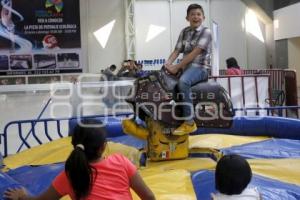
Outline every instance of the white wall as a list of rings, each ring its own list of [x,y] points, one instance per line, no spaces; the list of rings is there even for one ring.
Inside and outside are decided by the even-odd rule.
[[[251,34],[246,32],[246,25],[245,16],[248,9],[246,5],[240,1],[236,0],[211,0],[211,19],[217,22],[219,26],[220,36],[220,64],[221,68],[225,68],[226,64],[225,60],[229,57],[235,57],[242,68],[247,69],[266,68],[267,64],[267,54],[266,25],[258,19],[259,26],[262,32],[264,42],[262,42]],[[270,53],[273,53],[272,49]]]
[[[135,12],[136,32],[136,59],[140,60],[167,59],[170,54],[173,50],[176,44],[179,35],[181,30],[189,25],[189,23],[186,19],[186,11],[187,7],[191,4],[196,3],[200,4],[203,8],[208,20],[209,20],[209,11],[208,4],[206,0],[179,0],[170,2],[165,0],[136,0]],[[166,29],[151,41],[146,41],[149,29],[151,25],[159,26]],[[202,25],[209,27],[210,23],[206,19]],[[160,67],[159,65],[155,67],[158,69]]]
[[[262,32],[264,40],[264,42],[261,41],[251,34],[249,33],[247,33],[247,50],[248,68],[251,69],[265,69],[267,65],[266,44],[266,30],[265,25],[261,22],[259,20],[259,26]]]
[[[277,40],[291,38],[300,36],[300,25],[299,21],[300,17],[300,3],[298,3],[290,6],[279,9],[274,11],[274,39]],[[275,24],[276,20],[278,21],[278,26],[277,28]]]
[[[171,38],[170,31],[170,20],[169,15],[170,17],[169,2],[167,1],[161,0],[159,1],[136,1],[135,11],[136,33],[136,60],[142,60],[146,59],[148,60],[165,58],[169,55],[171,51],[170,38]],[[146,40],[147,38],[150,26],[155,26],[166,29],[158,35],[158,36],[147,42]]]
[[[101,69],[105,68],[113,63],[120,67],[120,63],[125,59],[125,38],[124,27],[125,15],[124,0],[80,0],[81,6],[81,11],[82,47],[84,53],[86,57],[85,66],[90,73],[99,73]],[[109,38],[105,49],[103,49],[92,33],[108,23],[112,21],[112,20],[116,20],[115,24],[112,30],[111,36]]]
[[[220,43],[220,69],[226,69],[226,64],[225,60],[230,57],[235,57],[238,61],[239,65],[244,68],[248,67],[247,66],[247,40],[244,28],[241,23],[244,23],[246,8],[245,4],[240,1],[236,0],[211,0],[211,20],[213,20],[217,23],[219,27]]]
[[[300,37],[296,37],[298,38],[293,38],[288,40],[288,63],[289,69],[291,69],[296,70],[297,74],[297,86],[300,87],[300,55]]]
[[[191,2],[196,2],[205,6],[206,18],[206,24],[209,26],[213,19],[218,24],[220,36],[220,69],[225,68],[225,60],[229,57],[236,57],[240,65],[244,68],[262,66],[266,66],[266,45],[258,43],[252,36],[248,36],[242,24],[244,22],[247,6],[239,0],[197,0],[189,1],[177,0],[173,2],[172,17],[172,32],[166,30],[162,35],[162,40],[154,42],[155,46],[148,44],[145,46],[141,45],[137,50],[137,55],[140,55],[141,59],[154,59],[144,53],[148,51],[154,53],[157,58],[165,58],[172,49],[174,44],[178,36],[178,30],[183,28],[185,21],[184,17],[187,5]],[[93,73],[97,73],[102,69],[112,64],[119,66],[126,56],[125,47],[125,12],[123,0],[80,0],[82,43],[83,56],[82,65],[88,69],[87,72]],[[105,49],[102,48],[92,33],[114,19],[116,19],[116,22]],[[165,17],[169,17],[169,13],[163,13],[149,9],[147,12],[148,18],[152,18],[158,22],[162,22],[166,25]],[[153,1],[137,0],[135,1],[153,2],[153,5],[163,1],[170,2],[166,0]],[[170,40],[166,41],[171,34],[172,36],[173,44],[170,45]],[[264,32],[266,25],[260,24]],[[141,33],[145,40],[145,33]],[[135,21],[139,22],[140,18]]]

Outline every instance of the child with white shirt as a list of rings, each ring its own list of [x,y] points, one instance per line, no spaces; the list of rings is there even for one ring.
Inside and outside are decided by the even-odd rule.
[[[238,155],[224,155],[218,162],[216,167],[215,176],[215,186],[218,193],[212,195],[212,200],[260,200],[261,198],[259,193],[256,188],[249,188],[247,187],[251,180],[252,176],[252,172],[249,164],[245,159]]]

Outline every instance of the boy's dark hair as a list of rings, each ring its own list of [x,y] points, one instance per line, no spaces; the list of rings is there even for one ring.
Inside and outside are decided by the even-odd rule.
[[[234,57],[231,57],[226,60],[227,68],[238,68],[239,69],[240,68],[237,61]]]
[[[103,148],[106,142],[106,132],[105,128],[101,126],[101,122],[91,119],[84,119],[77,124],[72,135],[72,144],[74,148],[67,160],[65,166],[65,171],[74,192],[77,200],[81,199],[89,194],[92,185],[94,181],[97,177],[97,173],[96,169],[89,164],[90,162],[98,159],[101,155],[100,149]],[[93,172],[95,173],[93,176]]]
[[[217,164],[216,168],[215,177],[215,184],[216,190],[217,190],[221,193],[229,195],[240,194],[247,186],[251,180],[252,176],[252,172],[250,167],[248,163],[245,159],[238,155],[226,155],[221,158]]]
[[[196,9],[200,9],[202,12],[204,16],[204,11],[202,6],[198,4],[190,4],[187,9],[187,16],[188,16],[191,10]]]

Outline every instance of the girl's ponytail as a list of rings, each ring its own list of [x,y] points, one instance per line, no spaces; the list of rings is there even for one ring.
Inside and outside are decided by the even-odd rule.
[[[92,187],[94,181],[97,177],[97,171],[94,167],[90,165],[90,162],[98,160],[102,155],[103,150],[104,152],[106,141],[106,131],[101,122],[91,119],[84,119],[77,124],[73,131],[72,140],[72,144],[74,148],[67,160],[65,166],[65,171],[70,183],[72,187],[77,200],[79,200],[88,195]]]
[[[65,170],[74,192],[77,200],[78,200],[88,195],[90,191],[91,185],[93,181],[92,169],[86,156],[83,149],[77,145],[71,153],[66,162],[65,166]]]

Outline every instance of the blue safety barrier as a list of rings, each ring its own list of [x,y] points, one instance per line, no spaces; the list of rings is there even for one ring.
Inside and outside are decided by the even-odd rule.
[[[113,137],[122,136],[124,135],[121,124],[122,119],[126,117],[128,115],[122,115],[120,116],[103,116],[97,117],[99,116],[93,117],[95,116],[89,117],[84,117],[85,118],[92,118],[97,121],[99,121],[99,125],[102,122],[105,127],[107,131],[108,135],[108,137]],[[79,122],[79,120],[83,118],[82,116],[82,118],[74,118],[69,121],[69,135],[72,135],[72,133],[75,127]]]
[[[3,166],[3,157],[1,151],[0,154],[0,170]]]
[[[109,136],[108,141],[116,142],[114,143],[119,143],[136,148],[137,149],[143,149],[145,147],[146,143],[146,141],[144,140],[142,140],[130,135],[124,135],[122,136],[114,137],[110,137]]]
[[[234,117],[233,122],[231,128],[200,128],[194,133],[199,134],[207,134],[212,133],[229,134],[233,135],[252,136],[268,136],[272,137],[279,138],[291,139],[300,140],[300,120],[296,119],[277,117],[269,116],[261,117],[257,116],[253,117],[248,117],[242,116],[244,117]]]
[[[13,178],[6,174],[2,172],[0,172],[0,199],[3,199],[3,195],[5,191],[9,188],[18,188],[23,186],[15,180]]]
[[[254,117],[234,117],[233,122],[231,128],[200,128],[193,134],[203,134],[216,133],[236,135],[249,136],[268,136],[278,138],[282,138],[300,140],[300,120],[296,119],[278,117],[268,116],[262,117],[256,116]],[[106,127],[111,137],[119,136],[124,135],[121,125],[121,121],[125,117],[121,115],[117,117],[97,117],[97,120],[107,122]],[[73,119],[74,120],[70,120],[70,131],[76,125],[77,121]],[[289,130],[288,132],[285,130]]]
[[[270,159],[287,158],[300,158],[300,140],[282,139],[276,139],[274,138],[269,140],[251,143],[227,148],[221,149],[221,151],[224,155],[231,154],[237,154],[242,156],[246,158],[266,158]]]
[[[215,133],[236,135],[249,136],[268,136],[278,138],[292,139],[296,140],[300,140],[300,120],[287,118],[268,116],[262,117],[256,116],[254,117],[234,117],[233,122],[231,128],[200,128],[193,134],[204,134]],[[113,137],[122,136],[126,134],[123,132],[121,123],[122,119],[126,118],[132,115],[132,113],[121,113],[117,115],[103,116],[88,116],[77,118],[46,119],[32,120],[26,120],[11,122],[6,125],[4,129],[4,133],[0,134],[1,144],[3,143],[4,151],[2,156],[6,157],[8,153],[7,146],[7,139],[8,135],[7,130],[11,127],[18,126],[18,131],[19,137],[22,142],[27,148],[31,148],[31,146],[27,141],[25,134],[22,129],[23,125],[31,125],[31,133],[33,137],[37,139],[37,142],[42,143],[37,135],[35,130],[36,124],[44,125],[45,129],[43,134],[51,141],[53,141],[48,131],[48,124],[52,122],[57,124],[56,130],[52,130],[51,133],[53,134],[57,133],[60,137],[64,137],[61,131],[61,125],[62,121],[68,121],[69,125],[69,135],[75,126],[78,122],[78,119],[85,118],[92,118],[97,119],[105,124],[108,133],[108,137]]]
[[[18,183],[25,187],[32,195],[38,195],[45,191],[50,185],[55,177],[62,171],[64,170],[64,164],[62,163],[58,163],[60,164],[55,164],[39,166],[23,166],[19,168],[13,169],[15,170],[11,170],[6,174]]]

